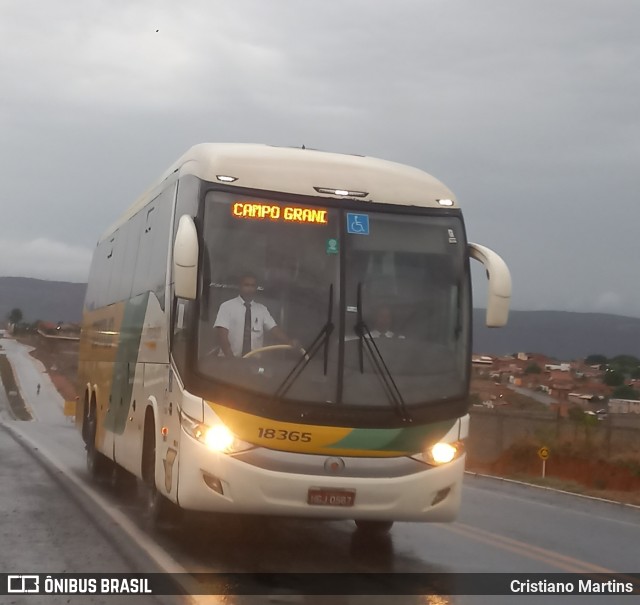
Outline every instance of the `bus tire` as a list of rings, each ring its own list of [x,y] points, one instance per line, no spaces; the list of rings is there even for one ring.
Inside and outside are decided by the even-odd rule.
[[[97,416],[95,400],[96,399],[92,398],[89,413],[86,419],[87,426],[86,429],[87,440],[86,445],[86,465],[88,473],[92,479],[97,480],[106,478],[110,469],[111,461],[96,449],[95,443],[97,431]]]
[[[148,527],[155,530],[177,525],[181,519],[181,509],[157,490],[155,479],[156,451],[155,424],[153,412],[149,409],[145,416],[142,462],[141,472],[143,485],[143,494],[144,516]]]
[[[153,530],[163,530],[178,526],[182,517],[180,508],[158,491],[156,487],[144,484],[144,516],[148,527]]]
[[[89,437],[88,433],[89,425],[89,409],[90,411],[89,402],[89,396],[86,391],[83,399],[82,422],[82,428],[81,433],[83,441],[85,445],[89,443]]]
[[[358,531],[370,534],[385,534],[389,532],[393,525],[393,521],[370,520],[366,519],[364,520],[354,520]]]

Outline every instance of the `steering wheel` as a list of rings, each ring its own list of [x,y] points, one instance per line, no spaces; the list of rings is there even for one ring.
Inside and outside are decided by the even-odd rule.
[[[217,356],[220,354],[221,348],[220,346],[216,346],[207,351],[203,356],[202,354],[201,358],[206,358],[213,355]]]
[[[251,357],[262,353],[271,352],[279,350],[284,350],[297,349],[293,346],[288,344],[277,344],[275,345],[271,345],[258,348],[251,351],[242,356],[243,359],[247,359]],[[303,354],[307,360],[308,356],[305,350],[301,346],[299,349],[302,354]]]

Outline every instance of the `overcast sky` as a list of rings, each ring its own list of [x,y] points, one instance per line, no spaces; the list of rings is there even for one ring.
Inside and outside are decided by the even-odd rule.
[[[187,0],[0,0],[0,225],[0,274],[85,282],[96,239],[140,193],[191,145],[201,142],[251,142],[310,147],[376,156],[413,165],[433,174],[454,191],[465,215],[469,239],[495,249],[509,263],[513,279],[513,309],[597,311],[640,317],[640,4],[639,0]],[[482,296],[482,271],[474,270],[474,289]]]

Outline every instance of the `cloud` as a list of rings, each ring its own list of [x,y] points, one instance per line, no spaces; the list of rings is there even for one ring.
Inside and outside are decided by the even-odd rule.
[[[0,160],[5,176],[0,206],[10,208],[11,237],[27,249],[37,238],[91,248],[97,237],[189,146],[204,141],[252,142],[300,146],[382,157],[421,168],[448,184],[462,205],[469,237],[498,251],[511,266],[514,282],[514,308],[609,309],[638,316],[640,293],[629,275],[629,262],[640,256],[637,159],[640,155],[640,126],[636,106],[640,91],[639,1],[582,0],[519,2],[463,0],[342,0],[338,2],[265,0],[68,0],[63,3],[24,0],[1,4],[0,17],[2,92],[0,99]],[[24,261],[10,252],[11,263],[3,257],[2,272],[20,273]],[[484,277],[477,288],[483,302]],[[85,280],[87,267],[74,272]]]
[[[593,310],[598,312],[609,313],[620,313],[625,307],[625,302],[624,297],[619,292],[608,291],[602,293],[596,297]]]
[[[16,107],[31,106],[52,109],[56,104],[73,111],[107,112],[111,114],[143,108],[149,111],[158,111],[174,105],[186,90],[194,58],[190,47],[169,31],[156,33],[152,11],[134,2],[114,8],[91,0],[82,3],[72,2],[57,6],[39,3],[38,10],[11,13],[4,18],[0,30],[3,39],[11,41],[0,59],[0,69],[12,86],[5,88],[5,104]]]
[[[92,253],[91,249],[42,238],[29,241],[14,241],[6,239],[0,239],[0,276],[20,276],[60,281],[87,282]]]

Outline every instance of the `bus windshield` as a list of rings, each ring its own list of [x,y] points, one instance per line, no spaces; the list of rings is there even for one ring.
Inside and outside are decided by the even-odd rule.
[[[338,299],[332,292],[338,288],[339,269],[338,238],[338,210],[253,198],[243,198],[220,192],[209,192],[205,198],[203,290],[199,327],[199,371],[204,375],[265,395],[277,395],[291,372],[298,366],[300,374],[287,391],[286,397],[297,400],[335,402],[337,394],[337,357],[335,333],[325,342],[330,360],[325,371],[324,350],[310,359],[305,359],[301,347],[309,348],[335,311]],[[248,275],[258,284],[251,310],[250,353],[241,351],[246,311],[239,284]],[[221,333],[215,326],[225,325],[234,355],[225,355],[220,339]],[[280,333],[301,345],[284,349]]]
[[[466,244],[461,221],[456,217],[422,216],[367,212],[367,234],[347,233],[346,247],[346,293],[344,385],[343,403],[354,405],[382,405],[396,399],[408,406],[462,395],[466,387],[470,299],[465,254]]]
[[[389,376],[407,407],[464,394],[466,386],[470,303],[465,239],[461,220],[456,216],[419,215],[384,212],[352,213],[335,208],[210,191],[205,198],[203,244],[202,290],[198,328],[198,372],[206,378],[268,396],[289,400],[353,406],[391,406],[396,398],[389,391]],[[247,294],[252,281],[257,287]]]

